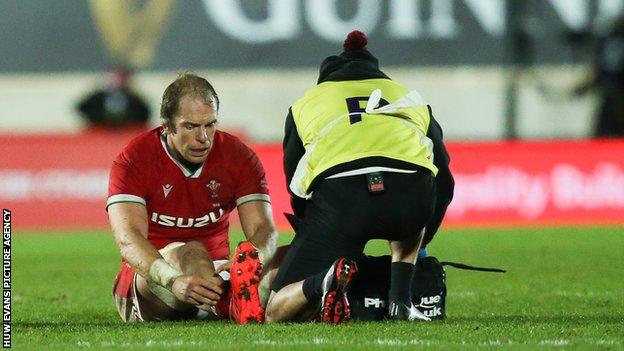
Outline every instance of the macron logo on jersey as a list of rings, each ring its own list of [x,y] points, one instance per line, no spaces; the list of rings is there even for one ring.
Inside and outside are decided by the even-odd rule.
[[[186,218],[167,215],[153,212],[151,216],[151,221],[155,223],[166,227],[189,228],[196,228],[203,227],[212,223],[216,223],[223,215],[225,213],[223,209],[219,208],[218,211],[214,211],[207,214],[201,217],[195,218]]]
[[[164,185],[162,187],[165,199],[168,196],[172,188],[172,185],[168,184]]]

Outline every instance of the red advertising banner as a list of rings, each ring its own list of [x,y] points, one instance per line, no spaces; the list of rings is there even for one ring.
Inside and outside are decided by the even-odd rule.
[[[546,141],[449,143],[448,147],[452,160],[451,167],[456,181],[455,196],[443,225],[455,226],[585,224],[624,224],[624,140],[603,140],[599,141]],[[0,166],[0,203],[2,207],[12,209],[15,228],[37,228],[104,227],[108,225],[104,206],[106,199],[109,168],[113,159],[133,135],[126,133],[109,134],[96,132],[77,135],[56,135],[0,136],[2,159]],[[282,154],[280,145],[252,145],[266,168],[275,219],[281,229],[289,229],[281,213],[291,211],[282,168]]]
[[[589,224],[624,223],[624,140],[597,141],[557,141],[477,143],[453,143],[447,146],[452,159],[451,166],[456,182],[454,199],[448,210],[445,223],[451,225],[511,225],[572,224]]]

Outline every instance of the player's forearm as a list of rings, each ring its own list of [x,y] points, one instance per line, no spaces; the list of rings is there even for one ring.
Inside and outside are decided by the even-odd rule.
[[[259,251],[261,261],[265,266],[268,265],[276,251],[278,234],[277,233],[272,218],[272,211],[270,205],[264,202],[256,201],[246,203],[238,207],[239,215],[243,231],[247,240],[251,242]]]
[[[129,231],[116,231],[115,236],[122,256],[135,270],[140,275],[146,279],[159,285],[171,291],[175,280],[183,275],[180,270],[171,266],[151,244],[141,235],[134,231]]]
[[[162,258],[153,246],[148,242],[147,238],[148,226],[146,208],[142,204],[130,202],[120,202],[109,205],[107,209],[110,223],[114,236],[116,242],[125,261],[141,275],[146,277],[150,267],[157,258]]]
[[[247,239],[257,248],[259,253],[261,262],[266,265],[271,261],[276,251],[277,245],[278,234],[272,223],[267,223],[266,222],[255,227],[253,231],[246,235]]]
[[[140,234],[129,228],[128,229],[115,231],[115,238],[120,250],[121,255],[135,271],[143,277],[148,278],[150,268],[155,260],[162,258],[158,251]]]

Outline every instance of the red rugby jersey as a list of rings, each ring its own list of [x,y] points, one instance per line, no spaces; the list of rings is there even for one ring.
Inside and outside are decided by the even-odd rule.
[[[213,260],[228,258],[229,246],[228,233],[230,212],[239,205],[249,201],[269,201],[268,190],[262,165],[255,153],[234,136],[221,131],[216,132],[213,145],[208,157],[201,168],[194,172],[189,171],[169,153],[162,135],[162,128],[158,127],[135,138],[123,149],[114,162],[110,173],[107,206],[119,202],[136,202],[146,205],[149,226],[148,239],[157,249],[161,248],[174,241],[185,242],[195,240],[203,243]]]

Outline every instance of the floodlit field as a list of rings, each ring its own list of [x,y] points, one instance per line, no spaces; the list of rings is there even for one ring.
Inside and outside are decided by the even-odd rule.
[[[323,324],[237,326],[224,322],[192,322],[123,324],[115,311],[111,294],[112,281],[119,265],[119,257],[111,236],[104,232],[16,232],[13,237],[13,346],[17,349],[64,350],[68,349],[151,350],[191,349],[204,350],[317,350],[484,349],[613,349],[624,349],[624,228],[576,228],[536,229],[446,230],[438,235],[429,251],[440,259],[509,269],[506,275],[448,269],[447,321],[428,323],[353,323],[337,327]],[[369,245],[369,253],[380,254],[387,252],[383,241]],[[284,243],[292,237],[283,234]]]

